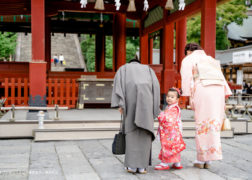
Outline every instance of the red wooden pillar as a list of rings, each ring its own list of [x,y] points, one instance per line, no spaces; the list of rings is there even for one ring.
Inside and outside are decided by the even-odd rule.
[[[163,29],[161,39],[161,45],[162,51],[161,49],[162,54],[160,54],[161,58],[163,62],[163,66],[162,79],[163,81],[161,87],[161,92],[164,96],[165,99],[168,89],[174,86],[175,80],[175,72],[173,68],[173,51],[174,29],[174,24],[172,23],[170,24],[166,24]]]
[[[149,51],[148,49],[149,55],[149,62],[147,63],[152,64],[153,64],[153,38],[150,38],[149,41]]]
[[[125,14],[117,13],[114,15],[113,30],[113,62],[114,60],[113,67],[114,65],[113,70],[117,71],[116,70],[121,66],[125,64],[126,62],[126,16]]]
[[[45,0],[31,0],[31,21],[32,43],[32,62],[30,62],[29,69],[30,90],[29,105],[32,106],[46,106],[46,61],[45,63],[46,57],[46,52],[45,43],[46,39],[45,20]]]
[[[180,20],[176,22],[176,55],[177,69],[178,74],[180,71],[182,61],[185,56],[184,51],[186,43],[186,17],[185,17]]]
[[[213,57],[215,57],[216,42],[216,0],[202,0],[201,3],[201,45],[202,47],[208,55],[210,55]]]
[[[45,23],[45,34],[46,32],[45,37],[45,49],[46,59],[45,57],[47,64],[47,71],[48,73],[51,69],[51,37],[50,22],[50,18],[47,17]]]
[[[148,64],[148,59],[149,61],[148,57],[148,53],[149,55],[148,50],[149,48],[148,43],[149,39],[148,41],[148,34],[143,34],[145,35],[141,35],[140,38],[140,62],[143,64]]]
[[[103,31],[96,33],[96,72],[104,72],[105,66],[105,36]]]

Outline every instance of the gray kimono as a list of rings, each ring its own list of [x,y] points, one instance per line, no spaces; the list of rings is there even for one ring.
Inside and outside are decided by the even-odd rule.
[[[160,102],[160,88],[158,80],[153,70],[149,66],[141,64],[137,62],[132,62],[121,67],[117,72],[114,79],[114,85],[112,93],[111,107],[122,107],[124,111],[124,122],[126,137],[126,143],[125,166],[133,168],[147,168],[151,158],[151,144],[155,137],[154,134],[154,119],[158,116],[160,109],[159,110]]]

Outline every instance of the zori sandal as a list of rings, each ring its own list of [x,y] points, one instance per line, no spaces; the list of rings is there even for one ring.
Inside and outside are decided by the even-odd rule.
[[[155,166],[155,170],[169,170],[171,168],[167,165],[168,166],[161,165],[163,164],[159,164]]]
[[[178,166],[177,167],[174,163],[172,166],[173,169],[182,169],[184,167],[182,165]]]

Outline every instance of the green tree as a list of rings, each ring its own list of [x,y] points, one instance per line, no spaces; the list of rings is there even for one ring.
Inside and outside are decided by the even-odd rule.
[[[90,72],[94,72],[95,70],[95,37],[94,35],[90,36],[88,35],[84,35],[83,38],[84,39],[81,43],[81,46],[85,62],[87,66],[87,70]]]
[[[8,32],[4,32],[6,33],[0,34],[0,60],[8,60],[12,54],[13,55],[15,53],[16,45],[16,41],[17,37],[16,33]]]
[[[105,53],[106,51],[105,58],[105,65],[106,69],[110,69],[110,71],[113,67],[113,40],[112,36],[106,36],[106,48]]]
[[[228,2],[218,6],[216,12],[216,49],[221,50],[226,49],[230,47],[230,43],[227,36],[228,31],[227,28],[228,25],[233,22],[237,23],[238,25],[242,25],[243,21],[244,18],[248,18],[246,14],[247,10],[245,4],[245,0],[232,0]],[[201,16],[199,15],[197,16],[192,18],[188,20],[187,27],[187,38],[188,42],[195,42],[200,43],[201,29]]]
[[[95,38],[94,34],[91,38],[89,35],[83,35],[82,37],[83,41],[81,43],[82,50],[86,65],[89,72],[94,72],[95,70]],[[126,62],[128,62],[135,57],[137,51],[139,47],[139,38],[126,37]],[[113,40],[112,36],[106,36],[106,41],[105,60],[105,65],[106,69],[112,69],[113,65]]]
[[[135,58],[136,53],[139,47],[139,38],[134,39],[131,37],[127,37],[126,40],[126,62],[128,62],[132,59]]]

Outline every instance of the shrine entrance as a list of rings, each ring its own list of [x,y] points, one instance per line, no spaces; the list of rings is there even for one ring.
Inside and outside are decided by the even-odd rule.
[[[75,108],[77,104],[79,91],[79,85],[76,80],[84,76],[94,76],[98,79],[113,79],[115,73],[119,67],[127,62],[127,36],[139,40],[139,58],[142,64],[149,64],[157,74],[161,87],[162,100],[164,98],[167,91],[171,86],[180,86],[180,80],[179,71],[182,60],[184,56],[184,47],[186,43],[186,18],[196,13],[201,12],[201,45],[209,55],[215,56],[215,28],[216,6],[221,0],[216,1],[206,0],[194,0],[186,1],[185,5],[181,0],[176,1],[164,0],[160,1],[152,0],[136,0],[132,1],[122,0],[106,0],[108,1],[98,0],[83,1],[75,0],[19,0],[11,1],[3,0],[0,4],[0,14],[1,18],[0,27],[1,31],[22,32],[31,32],[31,61],[25,63],[19,62],[0,62],[1,74],[1,88],[5,89],[3,97],[7,98],[6,105],[10,105],[51,106],[55,104]],[[85,70],[84,72],[76,71],[55,72],[50,70],[52,56],[51,51],[51,38],[54,33],[74,33],[78,35],[84,34],[95,37],[95,41],[94,64],[92,72]],[[160,42],[160,59],[158,64],[153,64],[153,58],[152,53],[154,36],[159,36]],[[106,51],[108,38],[109,36],[112,44],[112,57],[110,53],[111,64],[107,65]],[[186,101],[182,101],[181,106],[185,106]],[[13,18],[15,21],[6,20]]]

